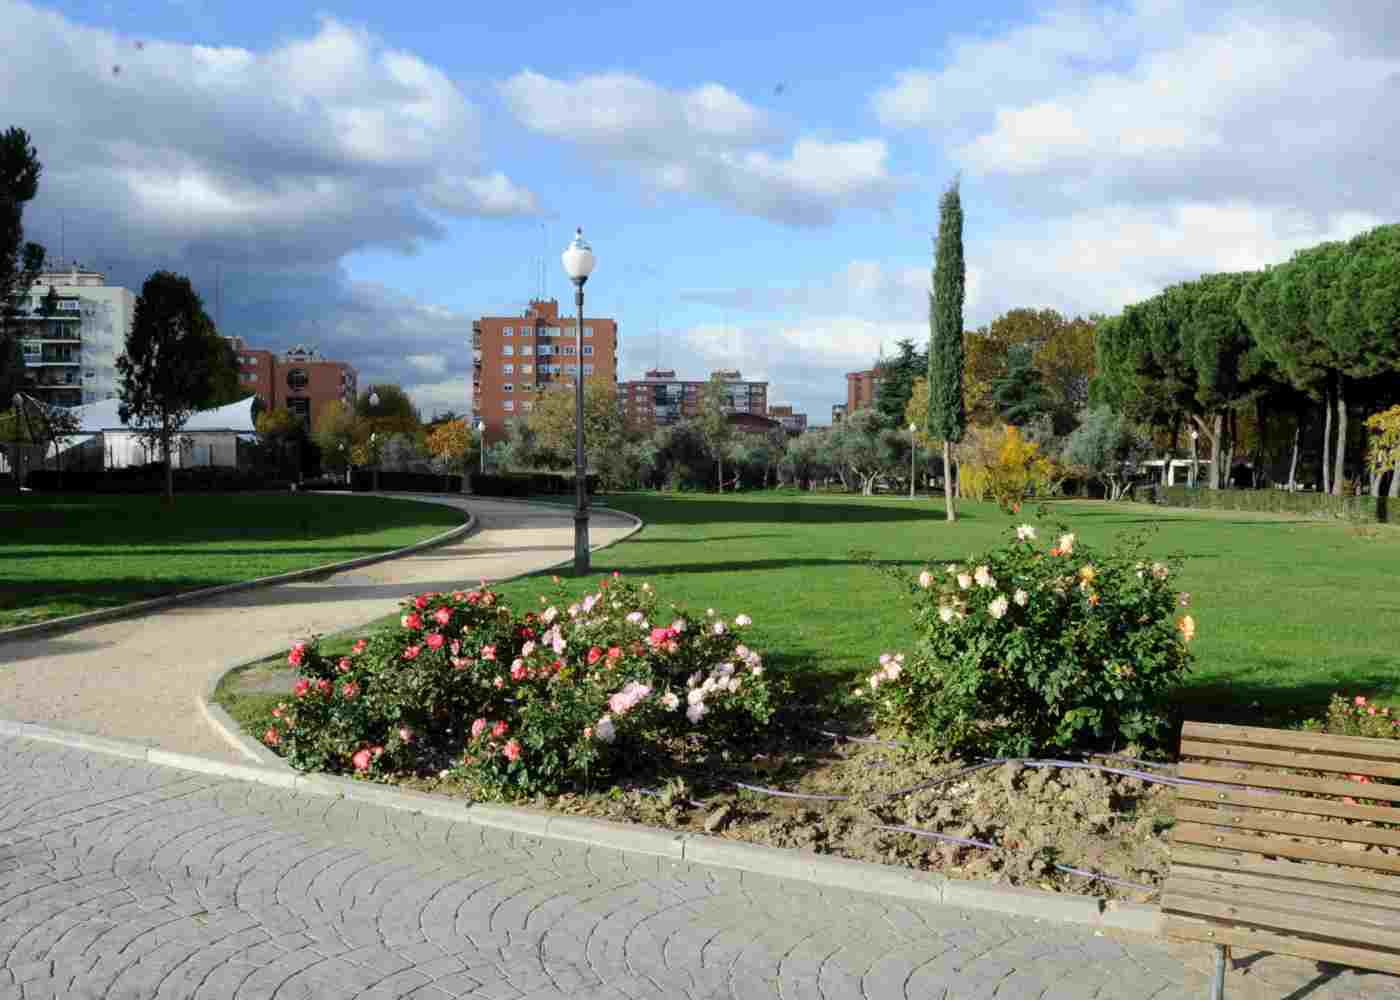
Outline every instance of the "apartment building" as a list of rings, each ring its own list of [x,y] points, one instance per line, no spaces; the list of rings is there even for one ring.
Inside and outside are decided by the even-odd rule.
[[[713,372],[710,380],[678,379],[673,369],[654,369],[645,371],[644,378],[623,383],[619,390],[625,418],[635,427],[645,430],[699,416],[701,391],[708,381],[719,380],[724,387],[726,412],[764,417],[768,413],[767,400],[768,383],[764,381],[745,381],[738,370],[720,370]]]
[[[790,435],[802,434],[807,428],[808,418],[806,413],[795,413],[791,405],[774,405],[769,408],[768,416],[777,420]]]
[[[873,406],[877,397],[880,380],[875,369],[858,372],[847,373],[847,393],[846,414],[852,413],[861,408]]]
[[[606,376],[616,383],[618,327],[615,319],[584,316],[582,327],[582,348],[580,356],[576,316],[560,315],[558,300],[552,299],[531,300],[522,314],[511,317],[481,317],[472,323],[473,368],[471,394],[473,419],[485,421],[487,442],[503,440],[510,422],[527,418],[538,391],[556,386],[573,386],[577,377]]]
[[[268,350],[249,347],[243,337],[226,337],[236,351],[241,385],[256,393],[266,408],[284,407],[303,418],[310,430],[315,431],[320,408],[328,401],[339,400],[353,405],[357,392],[357,370],[348,363],[326,359],[314,347],[298,346],[280,354]]]
[[[104,273],[83,269],[75,262],[69,270],[42,272],[28,294],[11,303],[11,321],[19,324],[25,390],[50,405],[70,407],[117,397],[116,357],[124,350],[126,337],[134,320],[136,295],[124,287],[107,285]]]

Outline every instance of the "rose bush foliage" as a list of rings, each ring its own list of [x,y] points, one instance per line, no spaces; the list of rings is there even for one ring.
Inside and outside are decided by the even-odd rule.
[[[585,598],[566,607],[541,597],[541,611],[518,612],[487,586],[467,591],[421,594],[404,601],[400,622],[359,641],[346,657],[323,656],[315,640],[294,645],[288,661],[300,671],[290,702],[279,705],[263,740],[302,770],[349,771],[362,774],[413,772],[423,760],[449,755],[477,787],[496,794],[548,793],[607,771],[644,743],[683,736],[712,741],[735,737],[769,721],[776,696],[759,654],[741,641],[751,621],[743,614],[728,622],[711,609],[702,616],[660,605],[653,590],[613,576]]]
[[[1168,706],[1191,661],[1188,646],[1195,633],[1195,618],[1182,612],[1190,597],[1172,590],[1173,565],[1142,560],[1138,542],[1113,551],[1096,551],[1065,532],[1047,550],[1039,545],[1035,527],[1023,524],[1009,543],[965,562],[927,570],[906,581],[912,593],[918,644],[907,657],[886,655],[862,692],[873,700],[877,717],[930,748],[949,753],[1024,756],[1087,749],[1165,744],[1171,735]]]

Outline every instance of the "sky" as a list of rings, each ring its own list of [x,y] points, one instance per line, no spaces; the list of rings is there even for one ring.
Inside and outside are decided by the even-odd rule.
[[[0,3],[0,127],[25,127],[45,164],[39,194],[24,217],[28,236],[134,290],[160,267],[189,275],[224,333],[274,351],[304,344],[357,367],[361,385],[398,382],[428,415],[469,408],[471,319],[516,314],[541,293],[574,308],[559,257],[579,225],[597,255],[585,312],[620,322],[619,376],[625,381],[658,364],[695,379],[721,366],[770,382],[769,403],[790,403],[820,426],[845,396],[845,373],[865,368],[903,337],[924,343],[938,198],[957,178],[965,214],[966,328],[1018,307],[1110,314],[1174,282],[1214,271],[1264,268],[1308,246],[1400,220],[1400,5],[1390,0],[1038,3],[995,0],[973,5],[712,3],[503,4],[172,0]]]

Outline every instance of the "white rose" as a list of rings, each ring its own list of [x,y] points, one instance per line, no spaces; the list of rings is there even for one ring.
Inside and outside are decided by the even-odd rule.
[[[988,605],[988,613],[995,619],[1000,619],[1004,616],[1008,609],[1009,603],[1005,595],[1000,595]]]
[[[1029,597],[1028,592],[1023,589],[1018,589],[1014,595],[1014,600],[1017,605],[1023,607],[1027,605]]]
[[[972,577],[966,573],[962,573],[957,576],[958,585],[960,589],[965,590],[970,589],[972,585]]]

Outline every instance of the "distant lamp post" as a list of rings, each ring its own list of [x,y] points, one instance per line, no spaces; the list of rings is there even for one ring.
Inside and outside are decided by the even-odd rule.
[[[1197,444],[1199,433],[1196,429],[1190,430],[1191,450],[1191,465],[1188,478],[1189,487],[1195,490],[1197,483],[1198,466],[1197,451]]]
[[[380,403],[380,398],[377,392],[372,391],[369,397],[368,402],[369,406],[374,407],[378,407]]]
[[[911,465],[910,498],[911,500],[915,499],[915,487],[917,448],[917,441],[916,437],[917,425],[911,422],[909,425],[909,430],[911,438]]]
[[[590,572],[590,564],[584,430],[583,329],[584,286],[594,268],[595,260],[592,250],[584,240],[579,227],[572,242],[561,256],[564,270],[576,287],[576,302],[578,317],[576,333],[577,357],[575,385],[576,447],[576,500],[575,523],[575,576],[581,576]]]
[[[350,464],[346,456],[346,444],[342,441],[338,446],[338,450],[341,454],[342,461],[346,462],[346,469],[345,473],[347,486],[349,486],[351,481],[350,468]]]
[[[372,464],[372,492],[378,492],[379,486],[379,457],[376,444],[377,440],[377,433],[372,433],[369,440],[370,444],[370,453],[369,458]]]
[[[476,425],[476,429],[478,433],[478,440],[480,464],[480,474],[484,476],[485,472],[485,443],[484,434],[486,429],[486,425],[483,419],[479,419]]]

